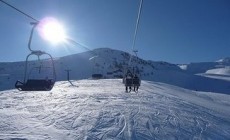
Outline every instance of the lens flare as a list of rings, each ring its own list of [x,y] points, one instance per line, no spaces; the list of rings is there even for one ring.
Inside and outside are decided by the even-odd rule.
[[[45,18],[39,22],[39,33],[42,37],[43,38],[46,40],[50,41],[52,43],[56,44],[64,41],[66,37],[66,34],[64,28],[59,22],[59,21],[54,18],[48,17],[49,18]]]

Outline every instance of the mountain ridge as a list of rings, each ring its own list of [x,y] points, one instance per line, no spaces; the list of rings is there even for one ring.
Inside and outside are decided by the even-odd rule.
[[[160,62],[145,60],[133,55],[129,70],[133,71],[133,68],[137,72],[141,79],[145,80],[161,82],[189,89],[210,92],[218,92],[227,94],[230,93],[230,88],[228,82],[223,80],[213,79],[206,77],[201,76],[196,73],[190,71],[193,66],[193,69],[198,69],[206,72],[207,67],[211,69],[220,63],[215,62],[211,63],[212,62],[193,64],[186,66],[190,69],[185,70],[181,69],[178,65],[165,62]],[[55,70],[56,68],[57,81],[62,81],[67,79],[67,70],[71,71],[70,72],[70,79],[75,80],[86,79],[90,78],[94,74],[102,74],[104,78],[122,78],[127,67],[129,63],[129,59],[130,55],[126,52],[112,49],[108,48],[99,48],[94,50],[62,57],[56,58],[54,60]],[[14,62],[12,63],[0,63],[0,73],[1,77],[0,84],[0,90],[14,88],[15,81],[24,79],[24,62]],[[30,61],[28,64],[30,69],[35,67],[39,67],[41,63],[39,63],[36,61]],[[50,61],[48,60],[42,60],[42,66],[50,66]],[[38,75],[31,72],[32,76],[36,77]]]

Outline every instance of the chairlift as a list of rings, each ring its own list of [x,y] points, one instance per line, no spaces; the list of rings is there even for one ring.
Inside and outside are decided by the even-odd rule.
[[[139,70],[137,66],[132,65],[132,66],[128,66],[126,67],[123,79],[123,83],[125,84],[126,91],[127,93],[129,88],[129,93],[132,89],[132,87],[134,91],[137,92],[140,86],[141,82],[139,74]],[[136,57],[137,58],[138,58],[137,55],[137,50],[132,51],[135,53]],[[130,57],[129,65],[130,65],[131,61],[132,62]]]
[[[135,67],[132,66],[132,72],[128,67],[130,67],[130,63],[132,63],[132,56],[130,53],[130,57],[127,69],[126,71],[125,69],[125,74],[123,80],[124,83],[126,87],[126,92],[128,92],[128,86],[131,92],[132,87],[134,87],[134,91],[138,91],[139,85],[140,87],[140,81],[141,83],[140,79],[137,74],[138,74],[138,73],[136,69],[135,71]],[[137,59],[137,52],[139,51],[134,49],[136,40],[138,27],[141,13],[143,0],[140,0],[140,3],[138,13],[136,24],[136,26],[134,34],[132,49],[133,52],[136,56]],[[131,79],[128,75],[128,71],[129,72],[132,74]],[[137,70],[138,69],[137,67],[136,66]]]
[[[133,73],[129,70],[127,70],[127,72],[124,78],[124,83],[126,88],[126,92],[128,92],[128,87],[129,89],[129,93],[132,89],[132,87],[135,89],[133,89],[136,93],[138,90],[138,89],[140,86],[141,81],[138,75],[134,73]]]
[[[15,88],[16,88],[21,91],[50,91],[53,87],[55,83],[56,79],[56,75],[55,70],[54,63],[53,59],[51,55],[43,51],[37,50],[32,50],[30,46],[31,46],[32,36],[33,36],[33,32],[38,23],[32,23],[33,27],[31,31],[30,37],[29,40],[28,47],[31,52],[26,58],[25,67],[24,78],[23,82],[18,80],[15,84]],[[52,63],[50,67],[51,71],[52,74],[48,76],[43,77],[45,76],[39,78],[37,77],[32,77],[32,75],[31,71],[36,68],[39,69],[37,74],[38,76],[41,72],[41,69],[47,68],[49,67],[44,67],[44,66],[40,64],[40,66],[29,70],[28,66],[29,62],[29,58],[34,55],[38,57],[38,60],[34,62],[39,62],[43,60],[40,60],[41,55],[42,56],[48,56],[48,59],[49,57],[51,63]],[[49,71],[45,70],[45,74],[46,73]]]
[[[96,62],[101,59],[99,56],[100,55],[95,55],[97,56],[94,56],[88,59],[93,62],[92,75],[92,79],[102,79],[103,77],[103,73],[101,69],[100,69],[98,64]]]

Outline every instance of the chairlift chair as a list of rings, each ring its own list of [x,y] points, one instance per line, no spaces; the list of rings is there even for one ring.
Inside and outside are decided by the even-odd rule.
[[[37,50],[32,50],[30,46],[31,44],[33,32],[38,23],[31,23],[34,25],[31,31],[30,37],[29,40],[28,47],[31,52],[26,58],[25,67],[24,80],[23,82],[19,80],[15,82],[15,88],[16,88],[21,91],[50,91],[53,87],[55,83],[56,79],[56,75],[55,70],[54,63],[53,59],[51,55],[43,51]],[[38,57],[38,61],[40,61],[40,56],[45,55],[46,55],[49,57],[52,64],[52,76],[50,77],[44,77],[40,79],[36,78],[32,78],[28,76],[28,60],[30,56],[31,56],[34,55]]]
[[[133,86],[135,92],[135,90],[137,91],[141,83],[141,81],[139,75],[138,77],[139,73],[138,67],[127,67],[125,71],[125,74],[123,78],[123,82],[125,85],[126,90],[127,92],[129,87],[130,90],[130,92]]]
[[[22,82],[18,80],[15,84],[15,88],[22,91],[50,91],[53,87],[55,83],[56,79],[56,77],[54,65],[53,59],[51,55],[47,53],[43,52],[39,51],[41,52],[33,52],[27,56],[26,61],[25,68],[24,81]],[[39,53],[39,56],[44,55],[46,55],[45,54],[49,56],[52,63],[52,75],[48,77],[37,78],[33,78],[29,75],[27,71],[28,71],[28,58],[32,55],[38,55]]]

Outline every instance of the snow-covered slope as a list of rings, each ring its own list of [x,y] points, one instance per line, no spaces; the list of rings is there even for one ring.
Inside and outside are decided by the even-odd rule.
[[[51,92],[23,92],[16,90],[6,90],[0,92],[0,139],[9,140],[17,139],[18,140],[36,140],[53,139],[57,140],[72,139],[79,139],[95,140],[99,139],[130,140],[177,139],[181,140],[188,139],[211,139],[220,140],[229,139],[230,135],[230,96],[225,94],[199,92],[188,90],[174,86],[156,82],[143,81],[138,93],[125,93],[124,86],[120,79],[115,80],[111,79],[105,80],[88,80],[72,81],[73,85],[65,81],[57,82]]]

